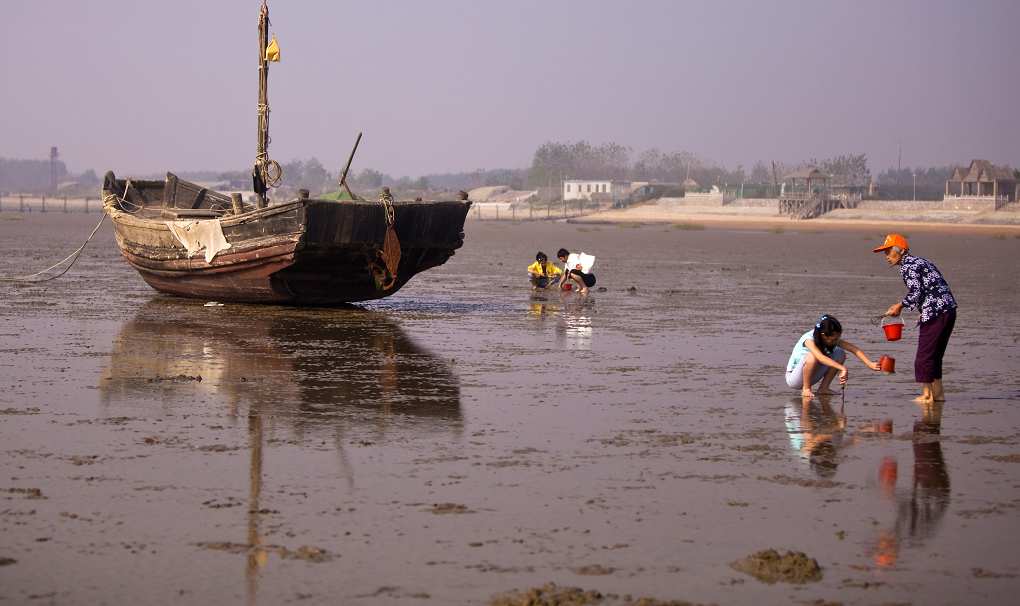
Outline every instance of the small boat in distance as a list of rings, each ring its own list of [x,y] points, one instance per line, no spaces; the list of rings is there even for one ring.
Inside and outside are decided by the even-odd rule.
[[[259,17],[260,62],[258,146],[253,174],[255,204],[243,202],[239,194],[228,195],[198,186],[168,172],[164,180],[118,179],[112,171],[105,174],[102,193],[104,209],[113,222],[117,245],[126,259],[152,288],[170,294],[223,301],[323,305],[362,301],[386,297],[396,292],[417,273],[445,263],[464,242],[463,224],[471,204],[463,194],[458,201],[396,201],[386,189],[376,202],[365,200],[351,193],[345,182],[354,151],[338,183],[351,199],[335,200],[313,199],[303,189],[294,200],[270,204],[268,190],[281,180],[280,166],[268,157],[268,62],[279,58],[277,43],[268,41],[268,9],[264,0]]]

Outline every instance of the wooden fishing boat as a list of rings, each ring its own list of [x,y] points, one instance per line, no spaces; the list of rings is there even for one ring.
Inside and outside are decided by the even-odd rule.
[[[165,181],[118,179],[108,172],[103,185],[104,207],[113,221],[117,244],[126,259],[154,289],[176,295],[226,301],[307,304],[332,304],[376,299],[395,293],[417,273],[442,264],[463,244],[463,225],[470,203],[462,201],[395,201],[388,204],[394,214],[391,228],[386,221],[386,204],[363,200],[336,201],[301,198],[260,208],[243,206],[240,213],[233,210],[231,197],[167,175]],[[207,261],[203,251],[190,252],[171,230],[174,225],[217,222],[228,247]],[[400,247],[395,255],[384,250],[389,229],[394,231]]]
[[[376,299],[394,294],[416,274],[444,263],[463,243],[463,225],[471,203],[465,199],[445,201],[395,201],[386,189],[376,202],[362,199],[347,188],[346,177],[357,148],[357,141],[338,182],[351,200],[310,199],[303,189],[293,200],[271,203],[268,190],[280,182],[282,170],[268,155],[268,63],[279,58],[279,48],[268,40],[268,9],[264,1],[259,16],[260,58],[257,154],[252,174],[255,203],[245,203],[238,194],[228,195],[200,187],[168,173],[165,180],[118,179],[111,171],[105,175],[102,192],[105,211],[113,222],[118,246],[126,259],[150,286],[162,292],[189,297],[227,301],[325,305]]]

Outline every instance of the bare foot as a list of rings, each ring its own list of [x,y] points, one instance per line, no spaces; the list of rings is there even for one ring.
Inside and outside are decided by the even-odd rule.
[[[930,404],[935,401],[927,394],[923,394],[913,399],[914,402],[921,404]]]
[[[814,398],[814,394],[812,393],[810,389],[803,389],[801,393],[802,398],[806,399],[810,399]]]

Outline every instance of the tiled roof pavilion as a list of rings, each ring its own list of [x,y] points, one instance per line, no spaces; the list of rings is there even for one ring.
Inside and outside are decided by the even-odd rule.
[[[1013,170],[1007,166],[996,166],[986,160],[976,159],[971,162],[969,168],[957,167],[946,184],[945,195],[950,196],[973,197],[991,197],[995,198],[1004,197],[1011,201],[1016,201],[1017,178]]]

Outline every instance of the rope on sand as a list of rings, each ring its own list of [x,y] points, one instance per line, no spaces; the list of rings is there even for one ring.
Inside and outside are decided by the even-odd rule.
[[[20,276],[0,276],[0,282],[19,282],[38,283],[53,280],[62,276],[74,265],[80,255],[99,229],[108,215],[104,212],[102,217],[83,244],[77,249],[69,255],[57,263],[43,270],[30,275]],[[63,264],[70,260],[70,262],[63,270],[56,274],[38,278]]]

